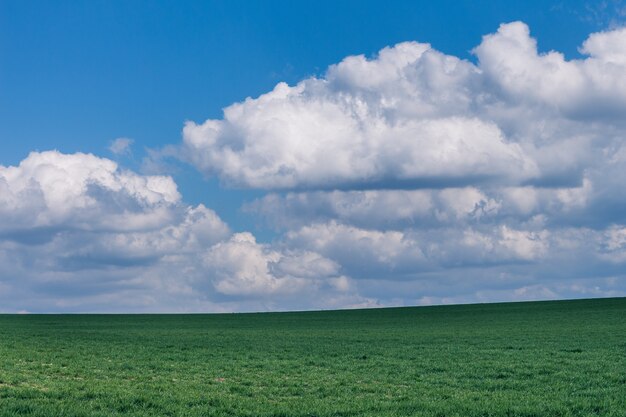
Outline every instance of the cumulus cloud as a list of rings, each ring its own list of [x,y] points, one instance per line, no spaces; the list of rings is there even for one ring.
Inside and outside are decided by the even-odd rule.
[[[486,36],[474,50],[478,65],[436,51],[427,44],[408,42],[382,49],[373,59],[354,55],[328,68],[324,77],[306,79],[292,87],[281,82],[269,93],[226,107],[223,119],[212,119],[200,124],[188,122],[183,131],[183,150],[187,159],[207,174],[219,176],[226,185],[268,189],[302,189],[425,188],[487,184],[517,186],[528,184],[572,186],[581,183],[584,167],[600,163],[602,148],[619,141],[621,133],[604,125],[607,120],[623,127],[621,115],[626,107],[625,59],[626,30],[622,29],[592,34],[579,49],[588,57],[567,61],[560,52],[539,53],[527,26],[519,21],[501,25],[497,32]],[[603,123],[590,124],[592,119]]]
[[[360,304],[370,302],[355,293],[350,278],[341,274],[339,265],[314,251],[257,243],[251,233],[233,233],[214,211],[202,204],[191,206],[184,203],[172,178],[167,176],[141,175],[121,168],[113,161],[88,154],[66,154],[51,151],[31,154],[17,166],[0,167],[0,303],[3,311],[191,311],[257,310],[293,308],[318,308]],[[306,295],[316,295],[307,301],[301,299]]]
[[[208,269],[216,270],[214,286],[219,292],[230,295],[249,295],[286,294],[301,293],[305,290],[310,290],[321,283],[325,278],[334,278],[329,283],[340,290],[348,289],[349,285],[346,277],[341,277],[338,272],[339,265],[332,261],[314,252],[307,251],[291,252],[280,252],[266,245],[259,244],[251,233],[246,232],[234,234],[227,242],[220,243],[211,248],[205,256],[204,261]]]
[[[0,167],[0,233],[11,234],[18,237],[60,228],[88,230],[137,230],[157,227],[172,221],[172,210],[180,201],[181,197],[173,180],[165,176],[141,176],[128,171],[120,170],[113,161],[82,153],[68,155],[55,151],[32,153],[17,166]]]
[[[520,21],[506,25],[501,25],[497,33],[485,36],[482,43],[475,50],[486,79],[493,83],[506,95],[514,100],[531,100],[537,104],[553,107],[562,114],[571,118],[608,117],[619,117],[619,112],[626,108],[626,82],[623,75],[626,65],[624,54],[626,46],[626,28],[592,34],[583,44],[579,51],[589,56],[584,59],[567,61],[561,53],[554,51],[538,55],[536,40],[530,37],[529,28]]]
[[[557,51],[540,52],[526,24],[514,21],[485,36],[475,49],[476,63],[441,53],[425,43],[405,42],[382,49],[374,57],[351,56],[328,68],[322,77],[311,77],[291,86],[281,82],[270,92],[226,107],[222,118],[184,124],[182,145],[152,152],[144,163],[145,172],[161,173],[168,170],[163,157],[183,158],[207,175],[217,176],[225,186],[266,190],[244,205],[244,213],[260,218],[277,232],[272,242],[263,242],[247,231],[233,232],[208,206],[185,204],[171,176],[144,175],[120,168],[114,161],[86,154],[33,153],[17,166],[0,167],[0,300],[5,309],[175,311],[217,311],[323,308],[626,295],[626,195],[622,191],[626,165],[626,75],[626,30],[622,28],[591,34],[580,47],[581,58],[567,59]],[[128,153],[131,142],[121,138],[109,148],[116,155]],[[38,300],[27,306],[15,300]]]
[[[165,223],[160,228],[136,231],[85,233],[81,231],[72,233],[66,232],[62,237],[56,236],[53,248],[57,254],[58,268],[75,270],[114,265],[129,266],[157,262],[166,257],[197,256],[201,251],[221,241],[231,235],[228,226],[211,210],[201,204],[195,207],[181,207],[174,221]]]
[[[623,231],[614,227],[602,230],[569,228],[548,230],[536,226],[532,229],[515,229],[502,225],[495,227],[442,228],[425,230],[381,231],[362,229],[332,223],[311,225],[285,235],[290,245],[316,251],[341,265],[343,273],[352,277],[361,296],[375,299],[385,305],[502,301],[515,300],[609,296],[623,295],[626,281],[623,271],[625,258]]]
[[[325,79],[310,78],[292,87],[279,83],[272,92],[226,107],[223,120],[209,120],[199,125],[188,121],[183,132],[185,149],[189,160],[205,172],[218,175],[229,185],[273,189],[300,188],[407,187],[489,181],[517,183],[539,176],[538,167],[519,144],[508,140],[496,123],[468,112],[472,99],[465,84],[473,84],[479,73],[470,63],[442,55],[425,44],[405,43],[382,50],[374,61],[361,57],[349,57],[329,70]]]
[[[363,287],[375,282],[420,282],[415,291],[430,292],[431,300],[487,300],[491,297],[510,299],[617,294],[624,291],[621,240],[626,202],[619,183],[626,170],[623,142],[626,128],[622,115],[626,109],[626,31],[622,28],[592,34],[579,48],[582,57],[568,60],[559,51],[540,52],[525,23],[515,22],[501,25],[496,32],[485,36],[474,50],[476,64],[437,52],[427,44],[408,42],[385,48],[373,57],[351,56],[328,68],[323,77],[306,79],[292,87],[281,83],[265,95],[226,107],[223,119],[185,125],[182,149],[187,159],[208,175],[218,175],[226,185],[271,190],[268,194],[244,205],[246,212],[260,216],[272,227],[284,233],[284,245],[315,251],[339,264],[343,273],[355,279],[366,297],[376,295]],[[387,288],[376,287],[379,296],[394,304],[404,291],[392,291],[389,283]],[[466,269],[469,283],[445,277]],[[448,299],[443,292],[459,293]]]

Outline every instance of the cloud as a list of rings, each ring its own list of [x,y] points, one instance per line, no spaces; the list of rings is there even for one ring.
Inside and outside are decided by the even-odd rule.
[[[219,176],[227,186],[269,189],[409,189],[474,185],[507,185],[573,186],[581,182],[584,168],[602,163],[601,149],[618,142],[624,127],[621,115],[626,108],[625,60],[626,30],[621,29],[593,34],[580,47],[587,58],[567,61],[559,52],[538,53],[536,43],[525,24],[515,22],[501,25],[497,32],[486,36],[474,50],[478,65],[436,51],[427,44],[407,42],[382,49],[372,60],[362,56],[351,56],[329,67],[324,77],[305,79],[293,87],[280,82],[271,92],[226,107],[223,119],[210,119],[201,124],[188,122],[183,131],[183,156],[206,174]],[[621,126],[618,133],[612,126]]]
[[[468,112],[473,98],[468,90],[478,80],[479,72],[472,64],[434,51],[428,45],[411,42],[384,49],[373,62],[361,56],[347,58],[338,65],[330,67],[324,79],[310,78],[292,87],[281,83],[272,91],[257,98],[234,104],[224,110],[224,120],[209,120],[199,125],[189,121],[183,130],[184,145],[188,159],[203,171],[220,176],[224,182],[235,186],[274,189],[299,188],[359,188],[435,186],[473,182],[519,183],[539,176],[538,167],[519,144],[508,141],[496,123]]]
[[[60,228],[86,230],[138,230],[155,228],[172,221],[174,209],[180,202],[181,197],[173,180],[165,176],[143,176],[119,169],[115,162],[88,154],[77,153],[69,155],[54,151],[32,153],[17,166],[6,167],[0,166],[0,233],[18,238],[40,233],[45,234]]]
[[[305,226],[298,230],[288,232],[285,237],[290,247],[303,248],[314,251],[336,262],[343,267],[342,271],[353,278],[385,277],[400,279],[410,278],[425,272],[451,267],[482,267],[510,263],[522,263],[540,260],[548,256],[551,244],[550,232],[544,229],[530,230],[513,229],[503,225],[492,227],[443,228],[432,230],[407,229],[400,231],[363,229],[332,222]]]
[[[477,187],[473,186],[435,190],[385,190],[314,192],[271,193],[245,204],[244,210],[260,217],[270,226],[278,230],[297,228],[309,224],[334,220],[359,227],[401,230],[405,228],[427,229],[455,225],[459,226],[497,224],[521,225],[530,222],[568,224],[599,221],[593,217],[597,205],[606,204],[608,197],[594,189],[590,180],[586,178],[580,186],[571,188],[499,187]]]
[[[520,21],[500,26],[497,33],[485,36],[482,42],[474,51],[478,58],[485,78],[510,100],[521,101],[528,101],[553,108],[561,114],[570,118],[618,118],[620,113],[626,108],[626,85],[623,75],[626,65],[624,54],[626,47],[626,29],[622,28],[611,31],[592,34],[582,45],[580,52],[589,56],[585,59],[566,61],[562,53],[554,51],[538,55],[536,41],[529,35],[529,28]]]
[[[329,284],[340,290],[345,290],[349,288],[348,279],[338,274],[338,265],[314,252],[307,251],[289,252],[280,252],[267,245],[258,244],[252,234],[246,232],[234,234],[227,242],[220,243],[211,248],[205,256],[204,261],[207,268],[215,271],[214,286],[218,292],[229,295],[249,295],[288,294],[309,292],[317,286],[326,278],[331,278]]]
[[[375,57],[351,56],[328,68],[324,76],[308,78],[291,87],[281,82],[270,92],[226,107],[223,118],[185,124],[182,144],[148,152],[142,175],[122,168],[109,159],[81,153],[33,152],[17,166],[0,167],[0,304],[5,311],[234,311],[353,307],[626,295],[626,194],[622,193],[626,164],[626,121],[626,30],[618,29],[593,34],[580,46],[581,58],[569,60],[556,50],[541,54],[525,23],[515,22],[502,25],[475,48],[476,63],[443,54],[425,43],[405,42],[382,49]],[[145,174],[171,172],[166,158],[183,159],[227,186],[266,190],[244,205],[244,212],[275,229],[272,242],[261,241],[247,230],[234,232],[209,206],[185,204],[171,176]],[[129,152],[130,142],[119,140],[110,147],[114,155]]]
[[[129,138],[121,137],[112,141],[108,149],[115,155],[119,155],[128,156],[132,153],[131,147],[135,140]]]
[[[323,308],[363,304],[372,301],[359,296],[354,290],[350,278],[340,273],[338,264],[313,251],[259,243],[247,232],[234,234],[215,212],[202,204],[191,206],[183,202],[173,179],[167,176],[143,175],[122,169],[113,161],[88,154],[65,154],[55,151],[32,153],[17,166],[0,167],[0,302],[3,311],[27,310],[37,312],[70,311],[219,311],[300,308]],[[303,303],[306,295],[314,297]]]
[[[583,4],[563,3],[554,6],[554,10],[559,10],[573,15],[581,21],[599,28],[618,28],[623,27],[626,22],[626,3],[622,0],[607,0],[599,2],[584,2]]]
[[[583,58],[568,60],[556,50],[540,54],[526,24],[516,22],[502,25],[475,48],[476,64],[446,56],[424,44],[404,43],[382,50],[376,57],[352,56],[329,68],[324,77],[305,80],[293,87],[281,86],[266,95],[227,107],[224,118],[186,127],[183,148],[195,150],[200,158],[227,149],[235,164],[227,170],[207,159],[191,160],[207,173],[220,176],[226,184],[272,190],[244,206],[246,212],[262,217],[269,226],[284,233],[285,245],[317,252],[341,265],[341,272],[355,280],[361,295],[390,304],[406,302],[411,287],[417,301],[457,302],[612,295],[625,294],[623,235],[626,203],[620,180],[626,172],[623,141],[626,136],[623,114],[626,109],[626,32],[623,28],[592,34],[580,47]],[[471,144],[496,143],[520,150],[514,164],[506,152],[486,153],[507,163],[500,165],[489,162],[480,174],[474,159],[479,148],[454,143],[450,121],[460,119],[493,127],[501,141],[468,139]],[[326,142],[312,134],[300,143],[299,117],[292,114],[283,122],[283,114],[293,108],[303,109],[308,103],[334,105],[333,118],[316,124],[330,127],[340,115],[360,127]],[[304,152],[319,144],[330,156],[311,163],[322,175],[298,169],[272,170],[271,163],[286,167],[280,153],[250,161],[261,143],[276,138]],[[436,134],[402,136],[397,128],[437,120]],[[256,128],[270,119],[288,128],[276,135],[256,135]],[[445,160],[423,155],[449,155],[450,148],[467,156],[468,166],[451,157]],[[201,132],[210,124],[230,132],[208,140]],[[337,172],[336,166],[375,167],[376,175],[350,168],[347,175]],[[393,132],[392,140],[371,139],[370,132]],[[461,133],[479,131],[464,124]],[[337,163],[338,156],[345,157],[346,164]],[[270,176],[256,176],[265,168]],[[303,123],[304,131],[316,130]],[[388,161],[385,156],[397,151]]]
[[[546,230],[536,226],[534,230],[509,228],[505,225],[494,227],[443,228],[426,230],[380,231],[362,229],[332,223],[314,225],[290,232],[286,236],[289,246],[313,250],[341,265],[343,274],[351,277],[361,296],[375,299],[383,305],[398,305],[432,303],[477,302],[558,298],[570,298],[623,295],[626,287],[626,278],[622,272],[625,264],[623,231],[614,227],[604,230],[579,229],[573,228]]]
[[[164,224],[159,228],[139,231],[86,233],[82,232],[72,233],[67,232],[61,237],[57,236],[53,246],[58,260],[57,268],[75,270],[112,266],[129,266],[155,263],[167,257],[175,257],[196,256],[206,248],[218,243],[230,235],[229,227],[211,210],[201,204],[194,207],[182,207],[175,221]]]

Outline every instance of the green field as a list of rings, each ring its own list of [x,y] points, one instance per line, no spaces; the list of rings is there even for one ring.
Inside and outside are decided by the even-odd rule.
[[[614,299],[294,313],[190,315],[0,315],[0,416],[431,416],[626,416],[626,299]]]

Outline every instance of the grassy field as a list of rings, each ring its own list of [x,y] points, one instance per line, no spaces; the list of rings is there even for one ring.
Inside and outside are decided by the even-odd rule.
[[[572,301],[295,313],[205,315],[0,315],[0,416],[430,416],[626,416],[626,299]]]

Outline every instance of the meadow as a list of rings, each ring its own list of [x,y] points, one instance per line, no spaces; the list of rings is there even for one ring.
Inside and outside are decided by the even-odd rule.
[[[199,315],[0,315],[0,416],[298,416],[525,416],[626,416],[626,299],[607,299],[315,312]]]

